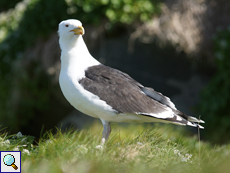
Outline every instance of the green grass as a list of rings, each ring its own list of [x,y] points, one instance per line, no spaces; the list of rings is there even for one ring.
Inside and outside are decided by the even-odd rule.
[[[137,172],[176,172],[180,173],[189,172],[228,172],[230,169],[230,145],[218,146],[212,146],[211,144],[201,141],[200,144],[196,135],[188,137],[184,131],[184,127],[172,126],[162,125],[164,126],[146,124],[142,125],[138,124],[123,126],[112,124],[112,133],[109,140],[102,150],[97,148],[100,143],[102,129],[102,125],[97,123],[92,126],[81,131],[58,132],[57,134],[46,133],[36,145],[32,145],[33,137],[16,135],[10,136],[3,134],[0,139],[0,151],[13,150],[22,150],[22,172],[25,173],[70,173],[75,172],[79,173],[120,172],[124,173]]]

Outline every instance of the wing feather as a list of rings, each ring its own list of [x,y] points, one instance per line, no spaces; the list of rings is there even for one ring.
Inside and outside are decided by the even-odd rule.
[[[161,103],[157,100],[153,99],[144,93],[141,89],[143,86],[128,75],[118,70],[102,65],[96,65],[98,66],[93,66],[87,69],[85,73],[85,77],[78,82],[87,90],[98,96],[108,104],[119,113],[139,113],[143,112],[144,113],[155,114],[167,111],[167,106]]]

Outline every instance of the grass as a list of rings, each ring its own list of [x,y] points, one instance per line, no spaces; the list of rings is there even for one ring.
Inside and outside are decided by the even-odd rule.
[[[54,135],[48,132],[40,140],[36,145],[32,145],[34,138],[30,136],[23,136],[19,133],[16,135],[9,136],[2,134],[0,140],[0,151],[22,150],[22,172],[25,173],[70,173],[74,172],[81,173],[94,173],[107,172],[111,173],[120,172],[124,173],[137,172],[186,172],[228,172],[230,169],[230,145],[218,146],[214,146],[205,142],[199,142],[197,135],[191,136],[187,136],[184,131],[184,127],[161,125],[151,125],[147,124],[141,125],[137,124],[125,126],[121,126],[116,124],[112,124],[112,133],[109,140],[103,149],[97,148],[100,143],[102,129],[102,125],[96,123],[88,129],[80,131],[69,130],[68,132],[63,132],[59,131]]]

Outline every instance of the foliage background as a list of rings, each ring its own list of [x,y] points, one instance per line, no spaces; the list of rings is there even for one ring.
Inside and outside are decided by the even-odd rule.
[[[206,127],[209,132],[210,133],[206,133],[208,139],[210,139],[215,142],[219,142],[223,143],[227,141],[229,137],[230,123],[230,111],[229,107],[230,101],[230,60],[229,62],[230,54],[230,25],[228,29],[222,30],[217,31],[216,35],[214,36],[213,40],[215,47],[214,51],[215,55],[216,72],[207,87],[203,90],[202,95],[202,101],[200,107],[201,112],[208,115],[206,120],[208,125]]]

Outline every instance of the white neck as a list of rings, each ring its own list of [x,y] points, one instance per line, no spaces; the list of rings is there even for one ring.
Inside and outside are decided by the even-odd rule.
[[[79,36],[73,36],[70,40],[69,38],[65,39],[61,38],[59,40],[60,47],[62,51],[62,55],[64,52],[64,54],[72,51],[76,51],[80,53],[83,52],[88,52],[89,55],[89,52],[85,43],[81,35],[77,35]]]
[[[86,69],[91,66],[98,65],[100,64],[97,60],[93,58],[89,52],[87,47],[81,35],[77,36],[72,37],[72,39],[62,40],[61,37],[59,41],[62,52],[61,53],[61,69],[72,75],[76,76],[76,75],[80,77],[81,76],[83,77]],[[80,72],[82,74],[79,76]]]

